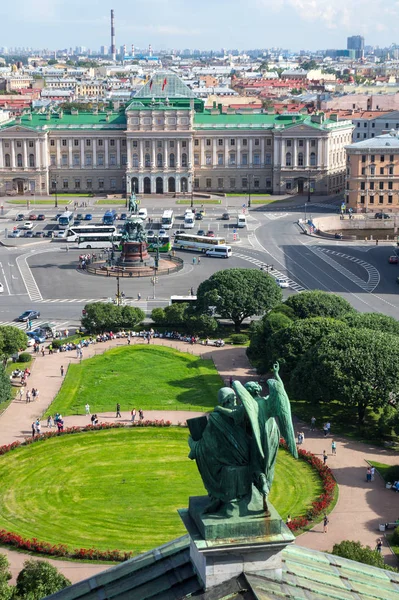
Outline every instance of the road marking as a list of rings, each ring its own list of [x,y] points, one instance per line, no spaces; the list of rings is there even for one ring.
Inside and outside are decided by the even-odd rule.
[[[43,299],[39,289],[28,264],[27,259],[31,254],[25,254],[20,256],[16,259],[16,263],[20,272],[22,279],[27,290],[29,296],[32,301],[40,301]]]
[[[305,291],[305,288],[290,278],[285,274],[273,268],[273,270],[270,274],[276,278],[282,278],[286,280],[289,284],[290,288],[295,291],[300,292]],[[234,252],[234,257],[236,257],[249,262],[253,264],[262,269],[266,266],[265,262],[258,259],[254,257],[247,256],[239,253]]]
[[[289,216],[289,213],[285,212],[283,213],[263,213],[265,217],[266,217],[271,220],[275,220],[283,218]]]
[[[378,287],[380,280],[380,273],[373,265],[356,257],[340,252],[315,246],[307,246],[312,252],[324,261],[353,282],[366,292],[371,293]],[[343,258],[357,264],[366,270],[368,277],[366,282],[351,271],[339,263],[328,255],[331,255]]]
[[[0,263],[1,270],[3,275],[5,284],[7,289],[8,295],[12,295],[10,294],[10,290],[5,273],[2,263]]]
[[[58,321],[53,319],[49,320],[36,320],[35,318],[32,322],[32,326],[31,330],[39,328],[50,321],[55,324],[59,328],[68,326],[69,321]],[[28,331],[26,326],[26,322],[4,321],[6,322],[0,322],[0,326],[11,326],[15,327],[24,331]]]

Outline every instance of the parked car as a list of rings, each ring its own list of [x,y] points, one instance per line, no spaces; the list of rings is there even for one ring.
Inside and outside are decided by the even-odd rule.
[[[159,237],[167,236],[168,235],[166,230],[164,229],[160,229],[159,232]]]
[[[149,230],[147,230],[146,235],[147,233],[147,237],[154,237],[155,235],[155,231],[151,229]]]
[[[24,214],[18,214],[15,220],[18,221],[24,221],[25,219],[25,218]]]
[[[43,231],[37,231],[33,232],[33,237],[40,238],[46,237],[45,236],[45,232]]]
[[[74,219],[74,225],[77,226],[75,225],[80,225],[81,223],[82,222],[78,219]]]
[[[140,208],[138,213],[138,217],[144,220],[147,219],[148,213],[146,208]]]
[[[38,221],[44,221],[46,217],[44,214],[39,214],[37,218]]]
[[[276,278],[276,282],[279,287],[282,288],[289,288],[289,284],[287,280],[284,278]]]
[[[198,212],[195,215],[195,219],[198,220],[203,220],[203,216],[202,213]]]
[[[46,337],[44,332],[39,329],[37,329],[32,331],[26,332],[26,334],[30,339],[34,339],[35,341],[39,343],[43,343],[46,341]]]
[[[85,220],[87,221],[91,221],[93,218],[92,214],[88,213],[85,216]]]
[[[35,310],[28,310],[23,313],[17,318],[17,321],[24,322],[26,322],[33,319],[38,319],[40,316],[40,312]]]
[[[206,234],[204,230],[203,229],[199,229],[197,233],[198,236],[205,236]]]
[[[211,237],[211,238],[215,237],[215,235],[214,231],[210,230],[208,230],[206,234],[206,237]]]
[[[38,218],[36,214],[30,214],[29,216],[29,220],[34,221],[36,221]]]
[[[397,255],[393,255],[389,257],[389,264],[397,264],[399,263],[399,259]]]
[[[22,230],[18,229],[13,231],[9,234],[9,237],[15,238],[19,238],[21,235],[21,231]]]
[[[78,215],[77,213],[76,219],[80,221],[84,220],[85,216],[81,213],[79,213]]]
[[[377,219],[389,219],[392,217],[389,214],[381,212],[376,212],[374,218]]]
[[[229,213],[225,212],[226,213],[223,213],[221,218],[223,219],[221,220],[226,220],[226,221],[230,220],[230,216]]]
[[[20,228],[25,230],[29,230],[33,229],[33,223],[29,221],[25,221],[20,227]]]
[[[4,287],[2,283],[0,283],[0,293],[3,293],[4,291]]]
[[[27,238],[33,238],[34,236],[34,232],[31,230],[29,230],[25,232],[24,237]]]
[[[121,213],[120,218],[120,220],[126,220],[127,218],[127,214],[125,213]]]

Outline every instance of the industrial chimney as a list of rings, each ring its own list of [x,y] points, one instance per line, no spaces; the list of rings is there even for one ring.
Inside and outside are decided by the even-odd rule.
[[[112,60],[116,62],[116,54],[115,35],[114,16],[114,11],[115,10],[111,9],[111,50]]]

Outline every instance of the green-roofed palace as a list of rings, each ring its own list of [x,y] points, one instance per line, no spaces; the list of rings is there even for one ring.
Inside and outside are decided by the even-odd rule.
[[[134,191],[141,194],[157,194],[198,191],[230,192],[265,191],[271,193],[304,192],[309,185],[317,194],[328,194],[343,189],[345,169],[345,146],[351,142],[352,123],[335,118],[325,119],[323,113],[310,115],[300,113],[278,114],[240,114],[230,111],[225,115],[217,105],[206,111],[203,102],[175,73],[159,71],[144,85],[124,111],[90,112],[44,110],[26,113],[21,117],[0,121],[0,192],[27,194],[31,193],[46,194],[56,190],[66,192],[118,193]]]

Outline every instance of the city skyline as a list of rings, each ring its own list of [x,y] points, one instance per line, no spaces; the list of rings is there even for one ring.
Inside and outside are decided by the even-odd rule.
[[[96,49],[103,45],[110,45],[110,8],[115,9],[116,45],[131,44],[145,48],[150,42],[155,49],[181,48],[217,49],[221,47],[232,48],[259,48],[282,47],[298,51],[302,49],[313,51],[328,48],[345,48],[347,35],[365,35],[367,44],[385,47],[396,41],[396,19],[399,15],[399,4],[389,7],[381,0],[370,2],[336,0],[333,6],[326,0],[319,0],[316,6],[312,0],[257,0],[245,24],[242,23],[243,5],[236,0],[220,0],[217,4],[204,0],[199,7],[193,0],[138,0],[131,6],[119,0],[88,0],[83,4],[75,0],[70,0],[67,4],[59,0],[38,0],[33,4],[27,0],[21,0],[18,14],[5,6],[0,6],[0,15],[3,25],[2,46],[11,46],[58,49],[66,47],[83,46]]]

